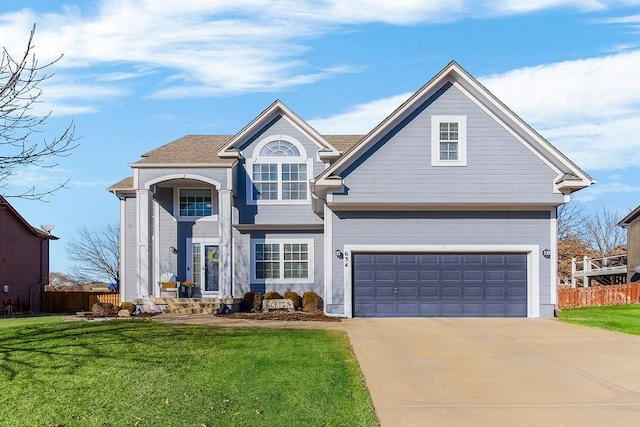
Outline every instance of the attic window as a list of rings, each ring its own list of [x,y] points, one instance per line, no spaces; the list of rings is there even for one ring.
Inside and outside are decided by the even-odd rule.
[[[431,125],[431,166],[467,166],[467,161],[466,120],[466,116],[432,116]]]

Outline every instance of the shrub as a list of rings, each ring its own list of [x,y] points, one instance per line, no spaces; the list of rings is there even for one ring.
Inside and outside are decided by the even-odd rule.
[[[127,310],[132,314],[136,311],[137,307],[136,304],[129,302],[123,302],[120,308],[123,310]]]
[[[244,294],[243,299],[242,306],[242,310],[248,312],[252,312],[261,311],[262,298],[262,294],[259,292],[248,292]]]
[[[303,311],[312,311],[321,309],[323,304],[322,299],[318,294],[312,291],[304,292],[302,299],[302,303]]]
[[[268,291],[270,292],[266,292],[263,299],[282,299],[283,297],[282,295],[275,291]]]
[[[289,292],[285,292],[284,297],[286,299],[290,299],[293,303],[294,307],[297,311],[301,306],[301,298],[296,292],[292,291],[287,291]]]
[[[118,307],[111,303],[105,303],[97,302],[92,307],[92,314],[96,316],[103,317],[112,316],[116,316],[118,312]]]

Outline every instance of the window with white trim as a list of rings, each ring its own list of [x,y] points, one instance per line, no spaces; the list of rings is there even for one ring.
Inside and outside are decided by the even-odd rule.
[[[178,188],[175,200],[175,206],[174,210],[176,218],[185,218],[192,219],[207,217],[213,217],[217,212],[216,205],[215,194],[212,188]]]
[[[282,241],[260,240],[252,240],[252,281],[259,283],[309,283],[313,281],[313,258],[312,254],[313,240],[292,240]]]
[[[306,157],[303,146],[292,138],[281,135],[278,137],[269,139],[260,143],[254,152],[254,158],[247,161],[247,168],[250,172],[250,181],[247,187],[247,202],[252,204],[259,203],[305,203],[309,202],[308,173],[311,168],[311,163]]]
[[[467,161],[466,121],[466,116],[432,116],[431,125],[431,166],[467,166]]]

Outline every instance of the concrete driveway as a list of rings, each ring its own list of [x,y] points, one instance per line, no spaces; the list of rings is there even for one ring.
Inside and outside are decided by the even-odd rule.
[[[361,366],[382,426],[623,426],[640,425],[640,337],[562,323],[551,319],[351,319],[343,322]]]

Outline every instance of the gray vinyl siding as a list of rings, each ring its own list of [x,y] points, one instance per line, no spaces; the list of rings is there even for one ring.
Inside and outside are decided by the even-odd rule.
[[[159,275],[166,272],[174,273],[179,280],[186,280],[187,256],[186,238],[207,238],[213,240],[219,239],[219,222],[215,220],[208,220],[202,219],[195,221],[176,220],[173,214],[174,193],[176,189],[169,187],[161,187],[157,189],[156,199],[159,205],[159,230],[155,235],[159,237],[158,253],[160,264]],[[178,249],[177,255],[171,252],[171,245]]]
[[[255,231],[243,233],[234,230],[234,270],[234,278],[233,293],[234,297],[242,297],[246,292],[253,291],[263,292],[268,291],[276,291],[282,294],[288,291],[296,291],[301,297],[305,291],[313,291],[322,296],[324,292],[324,259],[323,242],[324,237],[322,233],[276,232]],[[258,283],[252,283],[251,276],[251,239],[271,239],[285,242],[289,239],[313,239],[313,264],[314,274],[313,283],[262,284]]]
[[[138,168],[139,185],[140,189],[144,189],[147,182],[154,179],[166,176],[188,174],[193,175],[197,175],[208,178],[220,183],[221,187],[220,189],[228,189],[227,178],[227,168]]]
[[[341,249],[346,245],[481,245],[539,245],[541,251],[546,248],[551,248],[550,235],[550,211],[541,212],[372,212],[340,212],[332,214],[332,235],[331,250]],[[330,313],[342,314],[344,303],[344,269],[343,260],[332,257],[333,298],[332,305],[327,308]],[[553,308],[550,304],[550,275],[551,261],[541,256],[539,277],[540,283],[540,316],[545,317],[553,316]]]
[[[124,224],[120,224],[124,229],[124,246],[125,252],[124,256],[126,261],[124,272],[124,301],[131,302],[138,297],[137,286],[137,255],[136,232],[136,197],[125,198],[125,215]]]
[[[159,239],[158,249],[159,267],[158,278],[164,273],[172,273],[179,279],[184,279],[184,275],[180,275],[177,268],[177,262],[180,254],[185,254],[184,247],[181,251],[177,236],[176,220],[173,217],[173,188],[159,188],[156,195],[156,199],[159,205],[159,228],[158,232],[153,234]],[[178,248],[178,254],[172,254],[170,247],[173,246]]]
[[[313,160],[312,164],[313,171],[309,171],[308,178],[317,177],[325,168],[324,162],[315,161],[319,146],[310,139],[296,127],[280,116],[264,127],[245,143],[239,147],[243,155],[234,179],[237,183],[237,196],[236,203],[239,213],[238,222],[244,224],[322,224],[321,219],[313,212],[310,200],[307,204],[293,205],[254,205],[246,203],[246,194],[247,182],[252,172],[246,170],[246,158],[250,159],[257,144],[265,138],[278,135],[285,135],[294,138],[304,146],[307,156]]]
[[[554,171],[458,89],[454,86],[447,84],[435,95],[417,108],[415,112],[385,136],[353,165],[341,174],[348,193],[335,195],[334,202],[339,203],[489,203],[558,204],[563,202],[563,195],[553,192],[553,184],[559,173]],[[431,166],[431,115],[467,116],[467,167],[453,167]]]

